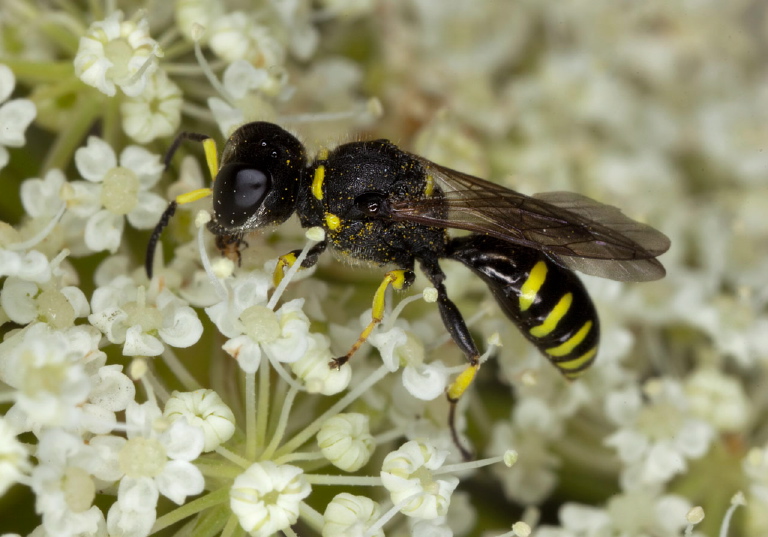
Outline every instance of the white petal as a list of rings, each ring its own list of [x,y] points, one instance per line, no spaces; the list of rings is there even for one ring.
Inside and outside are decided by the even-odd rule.
[[[0,295],[0,304],[8,317],[13,321],[19,324],[25,325],[33,321],[37,316],[37,306],[34,299],[39,290],[38,286],[33,283],[24,281],[15,277],[8,277],[4,283],[2,292]]]
[[[439,362],[418,367],[407,366],[403,371],[403,384],[407,391],[416,398],[427,401],[435,399],[443,394],[447,385],[448,379],[448,372],[444,365]]]
[[[133,400],[135,396],[135,384],[121,370],[121,366],[117,365],[111,365],[100,368],[97,375],[91,378],[94,385],[89,396],[91,403],[102,407],[110,411],[115,412],[124,410],[127,406],[129,402]]]
[[[82,290],[77,287],[71,286],[63,288],[60,290],[72,307],[75,313],[75,317],[78,318],[87,316],[90,312],[90,308],[86,297]]]
[[[156,226],[161,215],[168,205],[167,201],[159,195],[149,192],[140,191],[137,196],[138,200],[137,206],[127,215],[127,219],[134,228],[139,229],[150,229]]]
[[[169,461],[165,466],[161,474],[155,478],[159,491],[165,496],[179,505],[183,503],[186,497],[198,494],[202,492],[204,488],[204,479],[199,469],[189,462],[181,461]]]
[[[156,512],[154,509],[143,511],[132,511],[124,509],[117,501],[110,507],[107,517],[107,527],[108,535],[112,536],[127,537],[145,537],[150,534],[151,529],[155,522],[156,518]]]
[[[222,347],[224,351],[237,360],[238,364],[243,371],[247,373],[255,373],[259,368],[261,356],[261,347],[247,336],[238,336],[227,341]]]
[[[30,101],[26,99],[14,99],[0,106],[0,144],[12,147],[22,147],[25,142],[25,138],[24,134],[27,128],[36,116],[37,111],[35,105]]]
[[[4,102],[12,93],[15,87],[15,75],[9,67],[3,64],[0,64],[0,103]]]
[[[128,511],[141,511],[153,510],[156,508],[159,496],[156,484],[152,478],[146,477],[133,478],[129,477],[124,477],[121,481],[118,490],[118,502],[122,508]]]
[[[85,242],[89,249],[95,252],[108,250],[112,253],[116,252],[120,244],[125,221],[122,215],[116,215],[106,210],[102,210],[97,213],[88,219],[85,228]]]
[[[159,436],[159,440],[164,447],[169,458],[176,460],[187,461],[191,461],[198,458],[204,446],[204,433],[200,428],[189,424],[184,417],[172,422],[169,428]]]
[[[163,353],[164,345],[155,337],[143,332],[140,325],[130,326],[126,332],[125,342],[122,353],[126,356],[157,356]]]
[[[142,190],[146,190],[154,186],[160,178],[164,169],[164,165],[159,156],[139,146],[129,146],[122,151],[120,158],[120,165],[132,170],[136,175],[139,180]]]
[[[75,161],[77,169],[84,179],[94,182],[101,182],[109,170],[117,167],[117,159],[114,151],[110,145],[102,139],[95,136],[88,136],[87,145],[76,150],[75,155]]]
[[[174,347],[185,348],[190,346],[197,342],[201,336],[203,331],[203,327],[194,310],[187,306],[173,308],[171,311],[164,310],[163,327],[158,331],[159,335],[165,342]]]

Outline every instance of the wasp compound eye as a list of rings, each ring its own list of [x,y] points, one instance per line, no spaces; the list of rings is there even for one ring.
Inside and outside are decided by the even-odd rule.
[[[223,166],[216,179],[216,189],[214,193],[214,207],[217,221],[233,226],[243,225],[260,207],[272,187],[271,177],[262,171],[254,168],[245,167],[241,164],[236,163]]]

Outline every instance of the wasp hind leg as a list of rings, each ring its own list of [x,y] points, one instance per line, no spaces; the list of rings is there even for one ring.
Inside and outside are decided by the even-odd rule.
[[[458,401],[473,381],[480,367],[480,354],[460,311],[448,296],[444,285],[445,275],[436,260],[421,260],[422,267],[426,275],[438,293],[438,306],[443,322],[451,337],[466,357],[468,364],[448,388],[447,397],[450,405],[449,412],[449,424],[452,438],[465,460],[470,460],[473,456],[470,450],[465,447],[459,437],[456,425],[456,408]]]
[[[375,327],[382,321],[385,310],[385,295],[386,291],[389,286],[397,290],[403,290],[409,287],[415,279],[415,273],[409,269],[400,269],[387,272],[382,282],[375,293],[372,306],[372,318],[368,325],[363,330],[358,339],[352,346],[348,353],[343,356],[334,359],[328,364],[333,368],[339,368],[349,361],[352,356],[366,341]]]

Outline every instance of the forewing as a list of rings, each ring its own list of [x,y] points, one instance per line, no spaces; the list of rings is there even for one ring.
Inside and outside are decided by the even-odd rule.
[[[617,208],[597,202],[581,195],[565,192],[556,192],[527,196],[487,181],[443,167],[420,157],[414,157],[419,159],[438,188],[432,196],[411,200],[391,202],[392,218],[417,222],[436,227],[463,229],[493,236],[547,253],[554,261],[568,268],[589,274],[621,281],[644,281],[662,278],[665,273],[663,266],[654,258],[669,249],[669,239],[657,230],[628,218]]]

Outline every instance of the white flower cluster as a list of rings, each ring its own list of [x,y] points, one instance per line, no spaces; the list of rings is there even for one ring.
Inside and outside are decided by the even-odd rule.
[[[181,533],[344,536],[493,534],[542,537],[659,536],[731,534],[758,537],[768,534],[768,447],[766,439],[768,360],[768,166],[767,15],[759,0],[622,3],[608,0],[575,3],[544,0],[478,3],[472,0],[296,0],[248,4],[231,0],[60,2],[0,1],[0,169],[5,201],[0,201],[0,398],[0,500],[16,484],[33,491],[36,534],[144,537],[174,526]],[[446,288],[491,358],[455,408],[443,395],[464,362],[441,322],[432,287],[387,299],[386,315],[347,366],[329,367],[371,321],[370,296],[379,277],[329,261],[307,271],[292,267],[279,287],[272,284],[275,259],[305,241],[305,254],[319,237],[289,222],[269,237],[249,236],[211,261],[215,243],[205,229],[205,201],[181,206],[165,230],[152,280],[143,271],[149,234],[176,195],[206,186],[194,157],[177,164],[159,157],[179,131],[227,135],[250,120],[274,121],[299,132],[308,150],[376,132],[440,164],[497,181],[522,192],[575,191],[615,205],[671,236],[666,279],[641,286],[585,279],[601,318],[601,349],[595,365],[577,382],[567,383],[495,307],[485,285],[454,264],[445,262]],[[33,523],[1,515],[3,533],[20,533]],[[489,458],[459,462],[467,448]],[[178,179],[163,191],[164,170]],[[334,496],[314,493],[322,486],[334,486]]]

